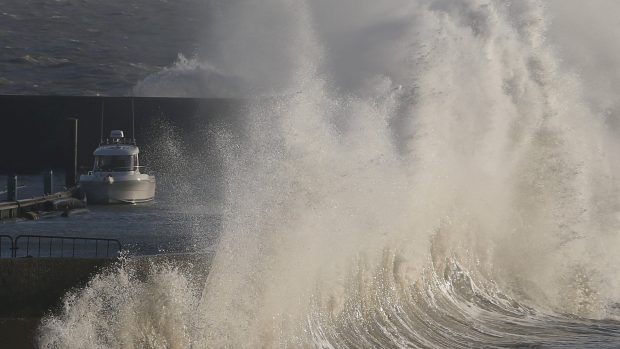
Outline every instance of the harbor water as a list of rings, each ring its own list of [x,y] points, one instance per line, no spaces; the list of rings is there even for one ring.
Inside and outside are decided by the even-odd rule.
[[[40,235],[116,239],[120,241],[125,251],[130,255],[142,255],[188,253],[213,249],[220,231],[221,215],[218,211],[219,203],[212,201],[198,206],[190,203],[180,204],[174,196],[161,192],[153,202],[137,205],[88,205],[86,210],[76,210],[67,217],[61,217],[62,212],[52,212],[42,216],[37,220],[9,220],[0,222],[0,235],[9,235],[15,237],[19,235]],[[25,175],[18,177],[18,200],[43,195],[43,175]],[[55,175],[55,191],[64,191],[64,177],[62,173]],[[0,176],[0,201],[7,197],[4,188],[6,176]],[[206,232],[201,239],[196,239],[196,231]]]

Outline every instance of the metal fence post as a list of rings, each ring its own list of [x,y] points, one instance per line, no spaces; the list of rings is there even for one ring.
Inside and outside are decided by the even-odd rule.
[[[69,131],[66,157],[65,174],[65,184],[68,189],[76,185],[77,181],[77,174],[78,160],[77,156],[78,152],[78,118],[69,118],[67,119]]]
[[[49,171],[44,173],[44,195],[48,195],[53,193],[53,171],[51,170]]]
[[[7,201],[16,201],[17,195],[17,177],[15,174],[11,174],[7,176]]]

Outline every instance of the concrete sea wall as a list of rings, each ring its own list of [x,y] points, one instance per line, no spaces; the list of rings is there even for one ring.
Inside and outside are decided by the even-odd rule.
[[[58,310],[64,296],[68,291],[84,287],[93,276],[114,264],[117,260],[113,259],[46,258],[8,258],[0,260],[0,348],[35,348],[36,329],[42,316]],[[151,267],[161,263],[170,263],[197,276],[201,283],[200,277],[206,278],[212,255],[208,254],[179,254],[135,257],[127,259],[127,265],[135,270],[138,276],[148,274]]]

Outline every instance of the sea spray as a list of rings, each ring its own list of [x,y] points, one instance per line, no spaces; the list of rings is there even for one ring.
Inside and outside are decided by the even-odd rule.
[[[57,316],[49,317],[43,320],[41,326],[42,330],[38,345],[43,348],[132,348],[137,347],[160,348],[189,348],[196,335],[198,320],[195,309],[199,301],[200,289],[196,282],[204,279],[204,275],[193,273],[190,268],[177,266],[166,260],[160,260],[156,264],[145,259],[138,261],[131,261],[122,256],[119,262],[94,277],[83,289],[69,292],[64,299],[62,310]]]
[[[256,94],[272,98],[251,101],[245,122],[239,130],[217,129],[217,146],[223,160],[226,199],[222,232],[210,273],[198,298],[175,292],[139,301],[160,304],[170,298],[190,301],[180,321],[193,329],[180,335],[154,326],[151,335],[130,335],[134,342],[109,342],[108,347],[124,346],[165,347],[174,343],[194,347],[424,347],[446,348],[540,346],[612,347],[617,344],[617,322],[596,323],[595,319],[617,319],[618,281],[613,275],[619,260],[613,248],[618,245],[616,161],[604,120],[583,102],[581,85],[575,75],[563,71],[545,37],[547,12],[540,1],[510,2],[482,0],[450,1],[445,0],[395,1],[365,7],[349,0],[334,6],[335,14],[351,11],[342,21],[354,24],[350,33],[328,16],[330,7],[325,2],[271,1],[258,6],[246,0],[222,6],[223,22],[244,23],[244,27],[225,26],[231,38],[211,63],[230,73],[239,64],[237,79],[246,80]],[[118,321],[70,320],[72,315],[94,306],[88,302],[80,306],[66,306],[62,316],[48,318],[42,327],[42,343],[80,347],[62,335],[75,326],[98,326],[116,334]],[[276,21],[288,47],[281,57],[277,50],[258,51],[256,66],[267,70],[253,73],[247,57],[237,57],[223,66],[218,57],[244,50],[235,44],[273,33],[271,10],[288,18]],[[115,277],[82,290],[83,295],[114,287]],[[281,72],[265,61],[272,56],[288,61]],[[365,50],[333,46],[356,38]],[[123,310],[126,302],[111,301],[111,309]],[[354,70],[341,68],[345,56]],[[112,300],[122,299],[122,294],[109,293]],[[257,81],[274,73],[262,86]],[[251,44],[248,54],[260,48]],[[148,287],[167,289],[156,283]]]

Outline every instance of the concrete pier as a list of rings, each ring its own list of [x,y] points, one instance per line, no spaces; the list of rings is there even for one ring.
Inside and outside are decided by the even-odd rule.
[[[48,195],[20,200],[0,202],[0,220],[19,218],[27,218],[31,219],[32,215],[28,213],[42,211],[51,211],[68,208],[69,209],[84,208],[85,204],[78,200],[72,201],[70,203],[66,200],[72,199],[73,195],[71,191],[66,191]],[[58,202],[62,202],[65,207],[59,208]]]

